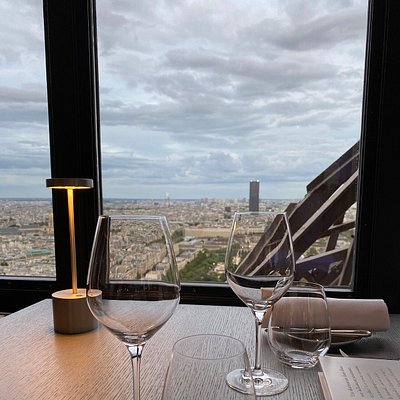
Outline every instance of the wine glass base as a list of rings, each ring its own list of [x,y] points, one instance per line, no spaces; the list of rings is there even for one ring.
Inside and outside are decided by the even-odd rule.
[[[243,369],[236,369],[227,374],[226,379],[228,386],[237,391],[241,393],[248,394],[253,394],[254,396],[254,388],[250,378],[246,379]]]
[[[277,371],[272,370],[264,370],[253,372],[253,378],[256,396],[266,396],[275,395],[280,393],[286,390],[288,386],[288,379],[284,375]]]

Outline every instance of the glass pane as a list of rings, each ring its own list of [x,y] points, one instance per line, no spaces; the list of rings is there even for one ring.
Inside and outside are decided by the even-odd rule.
[[[1,138],[0,147],[1,158],[0,167],[0,275],[11,276],[55,276],[54,245],[52,223],[51,191],[45,187],[45,179],[50,176],[46,83],[45,78],[44,34],[42,10],[43,6],[42,0],[3,0],[0,4],[0,83],[1,91],[0,114],[0,134]]]
[[[350,286],[352,278],[352,247],[356,209],[356,191],[364,67],[368,0],[346,2],[281,0],[261,1],[195,1],[163,2],[97,0],[98,21],[101,109],[103,184],[106,212],[155,213],[167,215],[173,228],[182,279],[189,281],[224,281],[223,264],[225,247],[233,212],[251,208],[287,210],[290,218],[298,261],[297,278],[317,281],[329,286]]]

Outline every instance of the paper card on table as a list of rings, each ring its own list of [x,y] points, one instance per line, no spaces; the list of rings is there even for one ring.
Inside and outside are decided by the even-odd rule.
[[[332,400],[329,389],[328,385],[323,372],[318,372],[318,376],[321,384],[324,397],[325,400]]]
[[[400,399],[400,361],[396,360],[371,359],[346,357],[331,357],[327,356],[320,359],[323,374],[332,400],[396,400]]]

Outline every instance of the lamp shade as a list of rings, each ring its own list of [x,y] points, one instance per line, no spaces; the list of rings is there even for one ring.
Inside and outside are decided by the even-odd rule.
[[[46,187],[54,189],[88,189],[93,188],[93,180],[86,178],[50,178],[46,180]]]

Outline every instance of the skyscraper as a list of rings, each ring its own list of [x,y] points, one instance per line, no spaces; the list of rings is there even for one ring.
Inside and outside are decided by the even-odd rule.
[[[249,198],[249,211],[259,211],[259,181],[257,180],[255,181],[250,181]]]

